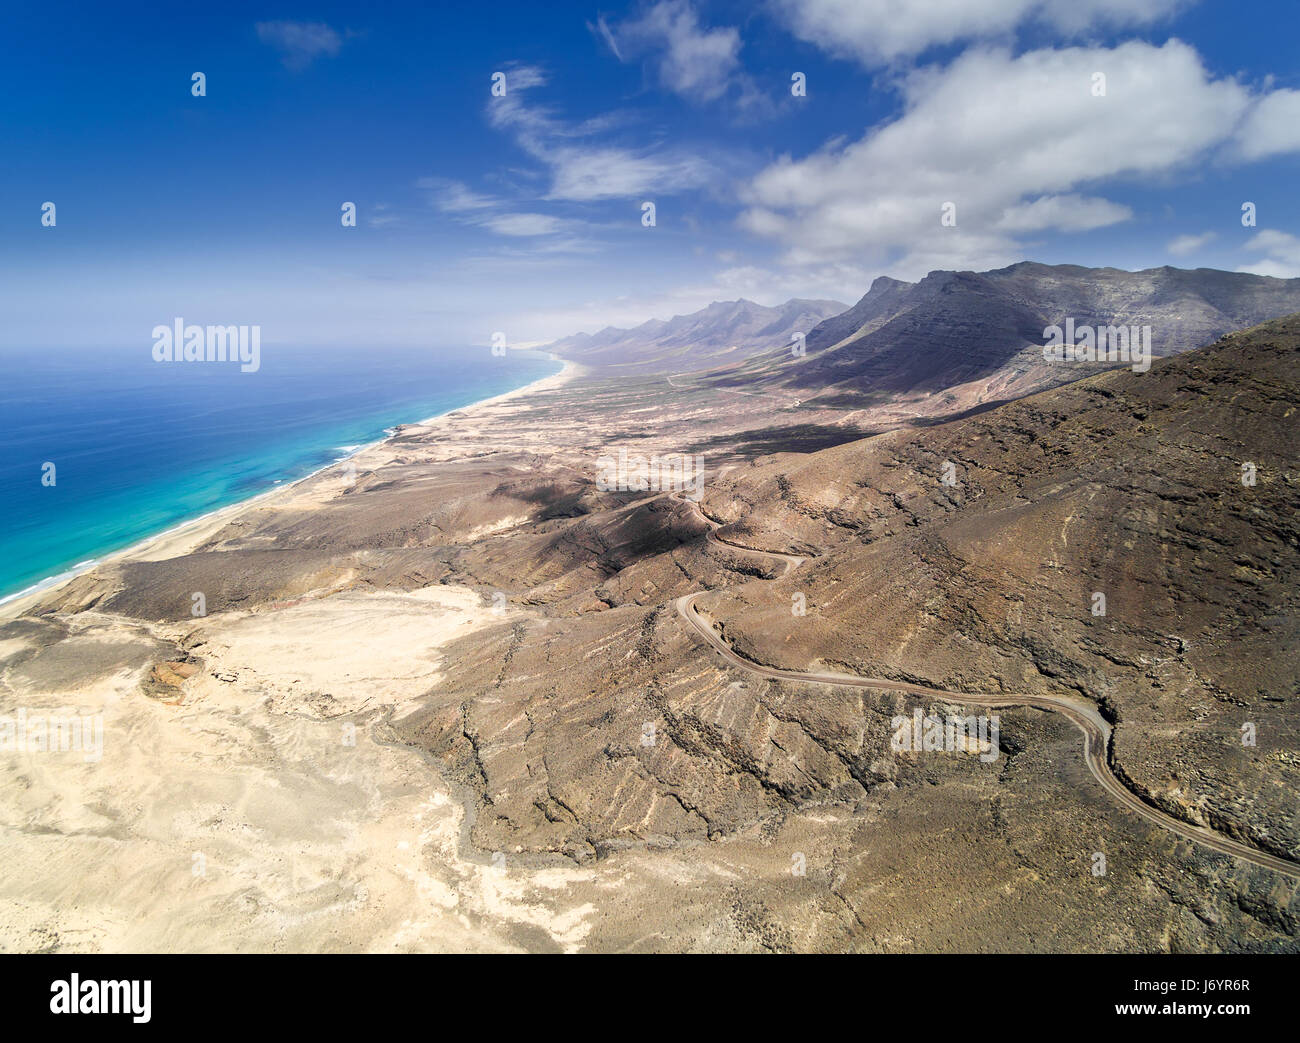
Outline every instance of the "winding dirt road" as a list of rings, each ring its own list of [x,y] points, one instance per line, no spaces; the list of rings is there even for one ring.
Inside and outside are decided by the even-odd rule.
[[[1216,851],[1293,878],[1300,879],[1300,863],[1254,848],[1209,829],[1173,817],[1148,803],[1122,783],[1111,771],[1109,757],[1112,728],[1093,704],[1067,696],[960,692],[888,679],[827,672],[801,672],[764,665],[742,657],[725,642],[695,603],[706,592],[701,591],[678,598],[675,605],[679,614],[695,632],[730,664],[756,676],[788,681],[809,682],[853,688],[882,689],[938,698],[948,702],[994,708],[1028,707],[1062,714],[1083,733],[1085,761],[1095,779],[1115,802],[1153,824]],[[707,541],[739,553],[784,561],[787,573],[803,564],[805,559],[796,555],[759,550],[732,543],[716,536],[721,525],[703,513],[698,504],[678,494],[672,494],[682,502],[690,504],[709,527]]]

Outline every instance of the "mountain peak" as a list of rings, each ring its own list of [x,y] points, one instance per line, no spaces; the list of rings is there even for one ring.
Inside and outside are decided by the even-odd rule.
[[[852,308],[821,323],[806,338],[806,356],[793,365],[787,358],[757,359],[741,373],[718,376],[731,387],[742,379],[749,390],[786,389],[808,402],[815,394],[844,405],[875,402],[882,393],[917,400],[945,392],[968,407],[1074,381],[1107,366],[1103,361],[1075,367],[1043,359],[1043,330],[1072,317],[1076,326],[1149,326],[1151,353],[1165,357],[1208,344],[1223,334],[1300,311],[1300,280],[1266,280],[1250,274],[1162,267],[1139,271],[1024,262],[986,272],[934,270],[913,285],[884,277],[873,280],[870,291]]]

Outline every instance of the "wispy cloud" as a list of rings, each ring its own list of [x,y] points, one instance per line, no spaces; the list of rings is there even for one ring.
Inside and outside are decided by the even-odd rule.
[[[1257,233],[1246,245],[1247,250],[1266,254],[1263,260],[1241,268],[1244,272],[1281,278],[1300,278],[1300,237],[1277,230],[1269,229]]]
[[[737,112],[746,117],[769,115],[776,111],[777,105],[761,92],[754,78],[742,68],[740,54],[743,44],[739,29],[728,26],[705,27],[691,0],[659,0],[642,11],[639,17],[611,26],[601,17],[594,28],[620,62],[644,60],[660,86],[688,100],[705,103],[726,99],[733,103]]]
[[[606,29],[606,36],[616,56],[623,60],[647,55],[651,57],[660,83],[666,88],[686,97],[707,101],[716,99],[726,92],[739,67],[740,35],[735,27],[703,28],[689,0],[661,0],[644,11],[640,18],[620,24],[615,30]]]
[[[464,224],[484,228],[501,236],[529,238],[574,233],[581,223],[551,215],[517,210],[506,200],[473,191],[461,182],[445,178],[427,177],[419,180],[416,186],[428,192],[430,201],[438,211],[452,216]]]
[[[616,58],[621,62],[625,60],[614,35],[605,17],[601,14],[594,24],[588,23],[588,29],[599,35]]]
[[[367,224],[371,227],[385,227],[401,223],[401,218],[396,213],[392,213],[390,205],[386,203],[376,203],[369,208],[371,212],[366,217]]]
[[[529,237],[555,234],[565,229],[567,224],[564,220],[550,215],[522,212],[489,215],[482,222],[494,232],[503,235],[519,237]]]
[[[344,36],[327,24],[316,22],[271,21],[256,23],[256,31],[260,40],[279,51],[284,65],[291,70],[300,71],[306,68],[319,57],[337,55],[343,44]]]
[[[1197,235],[1189,234],[1181,235],[1170,241],[1166,247],[1168,253],[1176,257],[1183,257],[1196,253],[1218,237],[1214,231],[1208,231]]]
[[[635,148],[600,140],[620,125],[618,115],[609,113],[584,121],[569,121],[556,116],[552,110],[529,103],[525,95],[547,83],[545,73],[537,67],[521,66],[507,71],[507,94],[489,101],[489,119],[494,127],[512,134],[521,148],[547,168],[551,179],[547,199],[584,202],[659,194],[670,195],[701,187],[715,180],[717,173],[712,163],[696,152],[649,143]]]
[[[502,202],[492,197],[474,192],[461,182],[450,179],[434,177],[427,177],[419,180],[416,185],[430,193],[430,200],[441,212],[456,214],[471,214],[499,209]]]

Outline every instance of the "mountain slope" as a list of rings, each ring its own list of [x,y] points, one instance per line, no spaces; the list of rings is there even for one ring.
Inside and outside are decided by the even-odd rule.
[[[1300,483],[1294,466],[1300,449],[1300,316],[1290,316],[1155,364],[1146,375],[1119,369],[932,429],[900,431],[723,475],[709,487],[703,506],[712,517],[736,520],[723,532],[740,543],[821,555],[786,579],[711,595],[704,604],[739,652],[758,661],[804,671],[825,664],[859,673],[977,691],[1074,691],[1096,701],[1115,722],[1114,765],[1146,798],[1178,816],[1215,827],[1279,854],[1300,855],[1294,798],[1300,779]],[[803,592],[808,615],[791,615],[791,597]],[[1242,484],[1243,464],[1255,465],[1255,485]],[[1105,595],[1104,615],[1095,614],[1096,594]]]
[[[884,397],[949,395],[960,408],[1009,399],[1086,376],[1105,367],[1087,363],[1043,361],[1044,328],[1072,318],[1077,326],[1150,326],[1153,354],[1164,357],[1209,343],[1223,334],[1300,310],[1300,281],[1202,269],[1191,271],[1165,267],[1138,272],[1025,262],[986,273],[936,271],[915,284],[880,278],[853,308],[820,324],[807,337],[807,357],[794,359],[788,351],[773,351],[710,378],[719,386],[800,392],[799,398],[855,406],[868,405]]]

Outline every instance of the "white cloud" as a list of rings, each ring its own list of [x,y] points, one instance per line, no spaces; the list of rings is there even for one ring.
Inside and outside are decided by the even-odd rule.
[[[715,100],[728,90],[733,76],[739,68],[740,34],[734,27],[703,29],[689,0],[662,0],[647,9],[639,19],[624,23],[613,30],[605,27],[608,42],[617,57],[652,54],[659,81],[666,88],[684,96],[706,101]]]
[[[256,22],[256,31],[261,41],[274,47],[281,53],[283,64],[293,70],[305,70],[318,56],[335,56],[342,47],[343,36],[327,24],[289,21]]]
[[[854,59],[870,67],[920,53],[933,46],[1008,37],[1022,24],[1034,22],[1065,34],[1080,34],[1097,27],[1120,27],[1146,24],[1167,16],[1188,0],[975,0],[772,0],[780,16],[796,35],[835,56]]]
[[[1269,255],[1261,261],[1238,269],[1244,272],[1281,278],[1300,278],[1300,237],[1272,229],[1259,232],[1245,245],[1247,250],[1262,252]]]
[[[1167,244],[1167,252],[1176,257],[1183,257],[1196,253],[1218,237],[1215,232],[1210,231],[1198,235],[1186,234],[1177,237]]]
[[[701,103],[726,101],[741,121],[748,122],[769,117],[779,110],[778,100],[763,92],[755,78],[742,68],[740,54],[743,45],[739,30],[732,26],[704,28],[692,0],[659,0],[644,9],[639,17],[611,26],[602,16],[590,29],[601,37],[620,63],[645,59],[659,85],[687,99]]]
[[[697,153],[650,145],[632,148],[590,140],[618,127],[617,113],[577,123],[559,119],[551,111],[527,103],[524,96],[530,90],[545,85],[545,74],[535,67],[518,67],[507,73],[507,94],[489,102],[489,117],[494,127],[512,133],[521,148],[548,167],[551,178],[547,199],[587,202],[604,199],[650,197],[655,193],[669,195],[705,186],[716,178],[714,165]]]
[[[1300,90],[1278,90],[1260,99],[1251,110],[1237,134],[1238,153],[1246,160],[1254,160],[1282,153],[1300,151]]]
[[[1133,217],[1131,208],[1100,198],[1069,194],[1043,196],[1023,204],[1017,204],[1007,209],[996,223],[996,228],[1008,232],[1027,232],[1053,230],[1066,231],[1085,231],[1118,223]]]
[[[925,67],[903,78],[904,114],[851,143],[834,142],[801,161],[785,156],[756,175],[746,190],[742,228],[784,242],[791,263],[844,256],[886,265],[902,277],[913,278],[934,267],[989,267],[1024,253],[1015,234],[1052,229],[1081,231],[1127,218],[1125,207],[1101,198],[1075,194],[1074,189],[1110,178],[1168,176],[1229,142],[1253,98],[1235,79],[1211,80],[1194,49],[1176,40],[1159,47],[1134,40],[1112,49],[1094,47],[1034,51],[1014,57],[1005,49],[973,48],[946,67]],[[957,227],[940,226],[941,206],[956,203]],[[1099,70],[1107,75],[1107,95],[1092,96],[1092,75]]]

